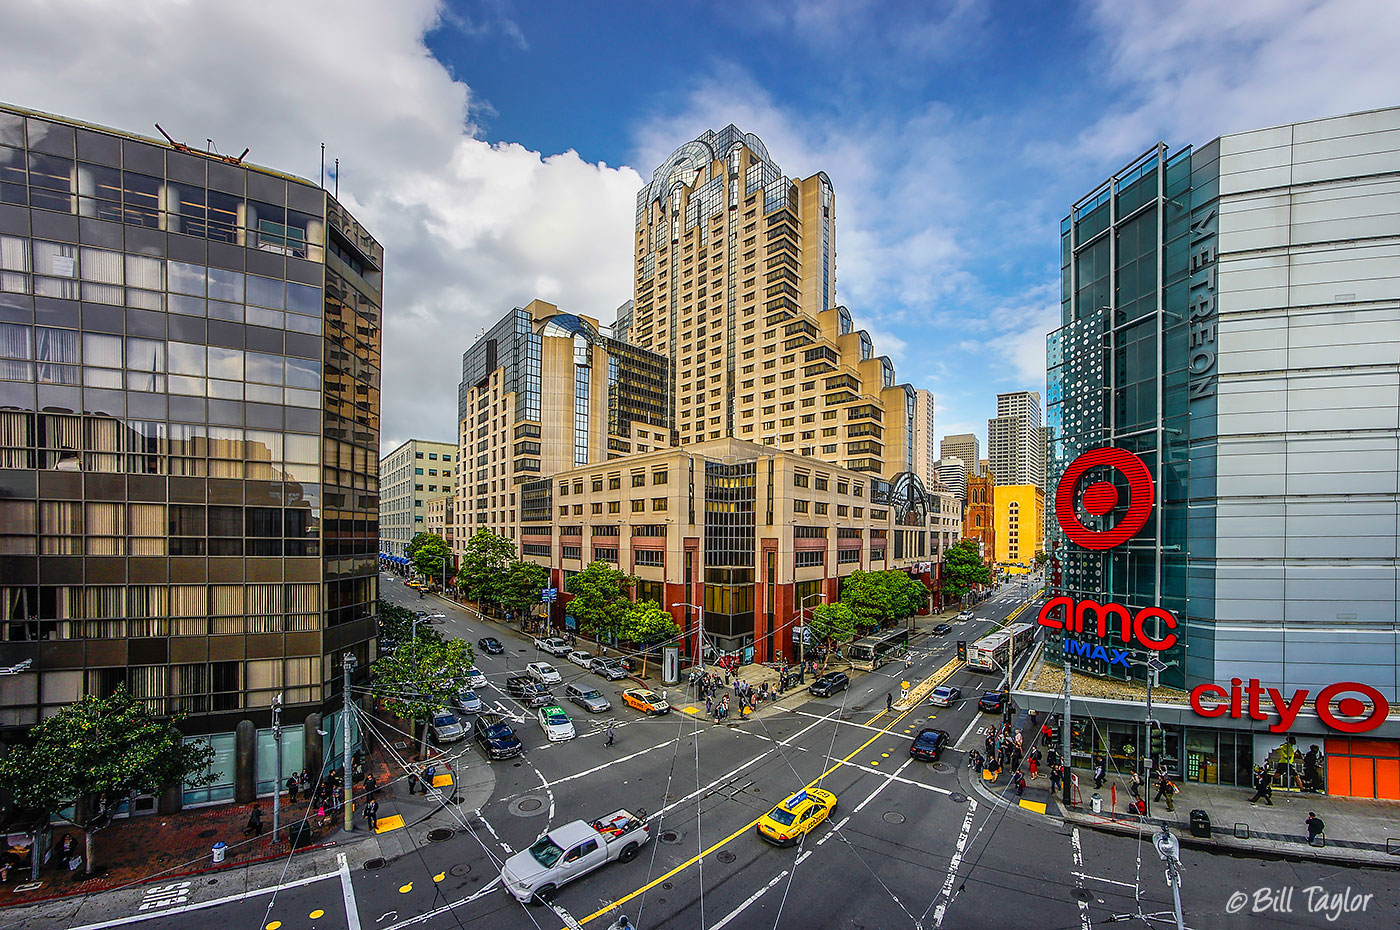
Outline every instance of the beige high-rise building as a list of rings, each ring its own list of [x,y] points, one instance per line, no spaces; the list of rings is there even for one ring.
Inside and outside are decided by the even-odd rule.
[[[937,466],[939,455],[934,433],[935,400],[933,393],[925,389],[914,389],[915,409],[913,440],[913,459],[909,469],[916,473],[927,488],[931,490],[939,486],[939,472]]]
[[[973,434],[951,434],[943,438],[940,444],[940,457],[945,460],[952,458],[960,459],[970,471],[976,472],[980,460],[979,455],[979,442],[977,436]]]
[[[731,438],[772,446],[854,470],[889,475],[909,470],[915,459],[916,399],[912,386],[896,384],[893,362],[876,354],[868,333],[855,329],[849,312],[836,304],[835,193],[825,172],[798,181],[784,176],[759,139],[730,125],[680,146],[658,169],[636,199],[634,303],[624,320],[630,342],[671,359],[678,438],[682,444]]]
[[[998,484],[1011,485],[1032,485],[1043,489],[1045,480],[1044,461],[1044,437],[1041,413],[1041,398],[1039,392],[1022,391],[997,394],[997,416],[988,420],[988,462]]]
[[[403,558],[407,545],[418,532],[428,532],[426,524],[427,504],[454,492],[457,484],[456,471],[457,448],[449,443],[410,439],[380,460],[379,531],[381,553]]]

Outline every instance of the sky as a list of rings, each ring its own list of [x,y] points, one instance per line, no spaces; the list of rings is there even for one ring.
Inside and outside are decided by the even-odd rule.
[[[537,297],[608,323],[631,292],[630,248],[636,191],[671,151],[705,131],[732,123],[758,136],[790,178],[828,172],[837,194],[837,296],[904,380],[936,396],[936,434],[984,433],[998,391],[1044,390],[1044,336],[1058,325],[1058,223],[1075,200],[1160,139],[1175,150],[1233,132],[1400,103],[1400,4],[1387,0],[935,0],[920,3],[819,0],[750,3],[460,0],[5,0],[0,41],[0,100],[152,136],[157,121],[178,140],[235,153],[249,146],[248,160],[315,180],[324,141],[329,164],[339,157],[339,196],[385,247],[382,449],[412,438],[452,441],[461,355],[486,325]]]

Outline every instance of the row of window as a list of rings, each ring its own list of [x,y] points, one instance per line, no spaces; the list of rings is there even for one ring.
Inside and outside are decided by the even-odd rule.
[[[652,471],[652,485],[666,485],[668,481],[668,471],[663,469]],[[646,487],[646,472],[632,472],[631,477],[631,488]],[[622,486],[622,479],[620,475],[612,475],[607,478],[607,490],[619,490]],[[591,487],[594,492],[600,492],[604,490],[604,478],[600,476],[591,479]],[[559,481],[558,486],[558,496],[568,496],[570,486],[568,481]],[[572,485],[575,496],[584,493],[584,482],[580,480],[575,480]]]
[[[559,505],[559,517],[567,517],[571,514],[576,515],[583,515],[583,504],[574,504],[571,511],[570,505]],[[668,498],[652,498],[651,503],[651,512],[664,512],[668,510]],[[646,499],[638,498],[630,501],[630,513],[640,513],[646,511]],[[612,501],[607,503],[608,513],[621,513],[620,501]],[[603,502],[593,502],[591,506],[591,513],[595,515],[603,513]]]

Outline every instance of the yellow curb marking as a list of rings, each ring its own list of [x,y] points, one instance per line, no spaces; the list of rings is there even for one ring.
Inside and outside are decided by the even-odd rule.
[[[407,884],[400,886],[398,890],[400,894],[405,894],[411,892],[413,886],[412,882],[407,883]]]
[[[443,774],[434,776],[432,783],[433,787],[442,787],[451,786],[453,783],[453,776],[449,774]]]
[[[397,829],[401,828],[405,825],[404,816],[396,814],[388,817],[380,818],[377,822],[375,830],[376,834],[388,832]]]
[[[1019,805],[1022,807],[1040,814],[1045,814],[1047,806],[1045,803],[1032,801],[1023,799],[1019,801]]]
[[[317,909],[312,911],[308,915],[310,919],[318,919],[324,915],[324,911],[321,909]]]
[[[283,924],[279,921],[275,920],[270,922],[266,925],[266,930],[278,930]]]

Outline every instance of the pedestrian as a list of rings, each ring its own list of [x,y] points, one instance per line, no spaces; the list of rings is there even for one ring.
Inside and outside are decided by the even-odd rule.
[[[1023,738],[1022,734],[1019,730],[1014,733],[1014,742],[1017,749],[1022,749],[1023,745]]]
[[[1019,769],[1022,758],[1022,753],[1020,749],[1013,746],[1011,750],[1010,757],[1009,767],[1013,769]]]
[[[1029,724],[1033,728],[1037,727],[1038,720],[1038,710],[1033,708],[1028,711]]]
[[[342,813],[344,805],[344,791],[343,786],[338,780],[332,790],[332,801],[333,809],[337,817]]]
[[[608,723],[606,734],[605,746],[612,746],[615,740],[614,729],[614,724],[610,722]]]
[[[1030,777],[1034,779],[1039,777],[1038,772],[1039,765],[1042,755],[1040,749],[1033,748],[1028,758],[1028,762]]]
[[[1096,757],[1094,761],[1093,777],[1095,790],[1101,789],[1106,776],[1106,772],[1104,760],[1100,757]]]
[[[974,749],[969,752],[968,757],[968,766],[970,771],[976,772],[980,770],[982,766],[982,758],[980,752]]]
[[[988,757],[992,756],[994,753],[995,743],[994,736],[989,733],[984,739],[985,752]]]
[[[264,828],[262,811],[259,805],[255,803],[249,815],[247,823],[243,832],[245,836],[257,836],[261,834]]]
[[[1061,770],[1059,766],[1052,765],[1050,770],[1051,788],[1052,794],[1058,794],[1060,788],[1061,778]]]
[[[1312,744],[1303,759],[1304,777],[1304,790],[1310,793],[1319,793],[1322,789],[1321,767],[1322,755],[1317,744]]]
[[[1053,769],[1059,765],[1060,759],[1058,750],[1052,745],[1051,745],[1048,751],[1047,758],[1047,763],[1049,767]]]
[[[997,780],[1004,769],[1004,765],[1001,759],[993,759],[990,763],[988,767],[992,774],[993,780]]]
[[[1272,773],[1266,768],[1262,766],[1256,769],[1255,784],[1255,794],[1249,799],[1249,803],[1254,803],[1261,799],[1269,806],[1273,806],[1272,801]]]
[[[1308,816],[1305,822],[1308,830],[1308,841],[1310,845],[1318,845],[1316,841],[1319,837],[1324,835],[1325,826],[1323,821],[1313,811],[1309,811]]]
[[[372,799],[377,796],[377,784],[373,774],[366,771],[363,784],[364,792],[366,796]]]
[[[377,821],[378,801],[371,798],[364,806],[363,810],[365,819],[371,832],[377,832]]]
[[[411,796],[417,794],[419,783],[419,778],[415,768],[410,767],[408,774],[408,779],[409,793]]]
[[[433,787],[436,775],[436,765],[431,763],[425,768],[423,779],[424,792],[426,793],[428,788]]]
[[[1176,785],[1167,775],[1165,771],[1162,771],[1159,778],[1156,794],[1154,798],[1154,802],[1165,800],[1166,807],[1169,812],[1174,811],[1174,796],[1178,790]]]
[[[1135,769],[1131,776],[1128,787],[1132,797],[1137,798],[1141,797],[1140,793],[1143,783],[1141,776]]]
[[[1053,739],[1053,733],[1047,721],[1047,723],[1041,725],[1040,734],[1043,740],[1048,743]]]
[[[705,709],[706,716],[713,716],[713,702],[711,697],[706,693],[705,700]]]
[[[298,793],[300,785],[297,774],[294,772],[287,778],[286,785],[290,804],[295,804],[298,799]]]
[[[886,699],[886,709],[888,713],[892,708],[892,694],[887,692]]]
[[[1025,787],[1025,777],[1018,769],[1013,776],[1013,783],[1018,797],[1023,795]]]

